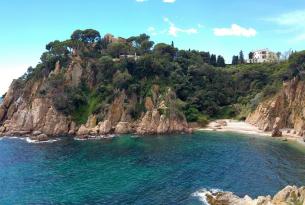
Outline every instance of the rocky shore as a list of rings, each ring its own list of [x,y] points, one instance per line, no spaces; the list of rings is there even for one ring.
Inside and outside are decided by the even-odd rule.
[[[64,115],[56,110],[50,98],[36,97],[37,89],[43,85],[44,81],[37,81],[30,87],[26,89],[27,93],[19,94],[16,90],[16,82],[13,82],[4,99],[0,107],[0,136],[28,136],[33,140],[42,141],[46,141],[51,137],[66,135],[76,136],[81,139],[85,139],[91,136],[99,136],[113,134],[124,134],[133,133],[141,135],[179,133],[188,133],[192,132],[187,123],[185,117],[176,111],[174,103],[176,97],[174,92],[169,88],[166,93],[161,99],[158,85],[152,87],[152,97],[146,97],[144,104],[146,110],[135,120],[130,116],[131,110],[134,109],[136,100],[128,98],[122,90],[113,101],[103,119],[99,119],[98,114],[91,114],[85,124],[78,124],[68,115]]]
[[[261,196],[255,199],[250,198],[252,197],[246,196],[243,198],[241,198],[237,196],[230,192],[213,192],[207,191],[203,193],[199,196],[210,205],[305,205],[305,187],[288,186],[282,190],[275,195],[274,197],[268,196]]]
[[[305,91],[305,83],[296,76],[293,80],[283,83],[283,87],[274,97],[270,98],[259,104],[255,111],[253,112],[247,117],[246,122],[253,125],[257,127],[261,130],[267,132],[271,132],[274,137],[285,135],[294,136],[305,137]]]

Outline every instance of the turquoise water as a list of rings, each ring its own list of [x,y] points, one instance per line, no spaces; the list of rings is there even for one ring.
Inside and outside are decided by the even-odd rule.
[[[273,194],[288,184],[305,185],[305,153],[302,147],[284,142],[232,133],[218,133],[203,132],[190,135],[156,136],[138,138],[127,136],[111,139],[95,141],[77,141],[66,138],[54,143],[32,144],[20,139],[0,139],[0,204],[106,204],[202,204],[199,199],[192,195],[197,191],[204,188],[210,189],[215,188],[234,192],[241,196],[248,194],[253,197],[260,195]]]

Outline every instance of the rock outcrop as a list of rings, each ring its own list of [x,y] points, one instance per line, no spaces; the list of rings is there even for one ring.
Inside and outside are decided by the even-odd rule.
[[[2,105],[2,109],[5,114],[1,116],[3,120],[4,118],[1,128],[2,133],[10,135],[14,134],[19,135],[29,134],[38,130],[45,134],[50,135],[59,135],[68,134],[71,121],[70,119],[57,111],[52,105],[50,99],[44,98],[36,98],[29,102],[21,96],[16,100],[12,102],[11,99],[13,99],[10,92],[8,92]]]
[[[299,78],[295,78],[289,82],[285,82],[280,92],[275,96],[261,103],[254,112],[252,112],[245,121],[256,126],[260,129],[264,131],[272,131],[274,134],[274,136],[280,136],[281,134],[280,129],[287,128],[294,129],[299,135],[303,135],[305,128],[305,82],[298,79]]]
[[[104,135],[111,132],[112,127],[111,126],[111,122],[108,120],[106,120],[102,122],[99,124],[99,133],[103,135]]]
[[[104,121],[97,123],[97,117],[93,115],[89,117],[87,123],[81,126],[76,133],[79,136],[98,135],[103,135],[115,133],[116,134],[121,134],[136,133],[140,135],[155,134],[177,133],[186,132],[188,133],[192,131],[188,126],[184,116],[179,114],[174,103],[176,99],[175,95],[169,88],[165,95],[162,98],[156,85],[152,90],[152,97],[146,97],[144,104],[145,106],[145,111],[137,121],[133,121],[128,113],[134,108],[135,104],[133,103],[136,99],[128,99],[124,92],[119,93],[110,106],[110,107]],[[129,101],[126,106],[125,101]]]
[[[92,75],[95,75],[90,70],[90,62],[83,67],[84,65],[80,59],[74,58],[66,68],[60,65],[59,61],[55,63],[55,68],[43,77],[25,82],[18,80],[14,81],[6,94],[0,107],[0,135],[28,135],[44,140],[45,136],[72,135],[77,135],[82,137],[112,134],[120,134],[135,133],[143,135],[148,134],[162,134],[180,132],[191,132],[189,128],[184,115],[179,110],[175,93],[169,87],[161,92],[158,85],[153,85],[149,96],[139,96],[135,93],[127,95],[125,90],[114,89],[113,99],[105,104],[105,108],[97,111],[89,116],[86,123],[80,124],[72,120],[71,105],[65,112],[61,111],[62,106],[65,109],[60,95],[67,87],[72,90],[80,86],[82,80],[85,76],[88,81],[89,89],[93,89],[94,81]],[[39,131],[39,135],[35,132]],[[79,94],[78,97],[83,97]]]
[[[49,137],[45,134],[41,134],[37,135],[34,135],[30,137],[30,139],[35,141],[42,142],[50,140],[49,139]]]
[[[19,106],[18,111],[14,113],[10,121],[3,125],[13,134],[19,131],[30,131],[41,130],[43,133],[53,135],[66,134],[69,128],[70,121],[64,116],[58,113],[55,109],[47,99],[42,99],[36,98],[38,99],[34,99],[30,107],[25,103],[23,103]]]
[[[230,192],[213,192],[215,193],[207,192],[205,193],[205,197],[207,202],[211,205],[305,205],[305,187],[298,188],[295,186],[288,186],[276,194],[273,198],[270,196],[261,196],[256,199],[253,199],[248,196],[241,198],[237,196]]]
[[[179,111],[176,110],[175,100],[176,98],[175,94],[169,88],[166,94],[163,99],[159,99],[155,93],[151,97],[147,97],[145,103],[146,112],[140,121],[136,129],[136,133],[141,134],[156,134],[154,133],[160,134],[180,132],[191,132],[191,129],[189,128],[185,118],[182,114],[179,115]],[[157,88],[154,89],[157,90]]]

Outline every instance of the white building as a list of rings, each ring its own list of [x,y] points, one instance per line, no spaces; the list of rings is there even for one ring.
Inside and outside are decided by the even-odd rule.
[[[268,49],[262,49],[258,50],[252,51],[252,58],[249,56],[249,63],[258,63],[273,62],[277,62],[279,60],[277,54],[273,52]]]

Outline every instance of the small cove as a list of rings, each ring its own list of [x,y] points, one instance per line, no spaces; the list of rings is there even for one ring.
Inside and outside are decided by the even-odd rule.
[[[266,137],[225,132],[197,132],[191,135],[180,135],[137,137],[130,135],[109,139],[99,140],[79,141],[65,138],[52,143],[34,144],[18,139],[9,139],[5,138],[0,141],[0,204],[133,204],[203,204],[198,198],[192,195],[202,189],[220,189],[226,191],[231,191],[240,196],[247,194],[254,198],[260,195],[272,195],[287,185],[305,185],[305,148],[295,142],[284,142]]]

